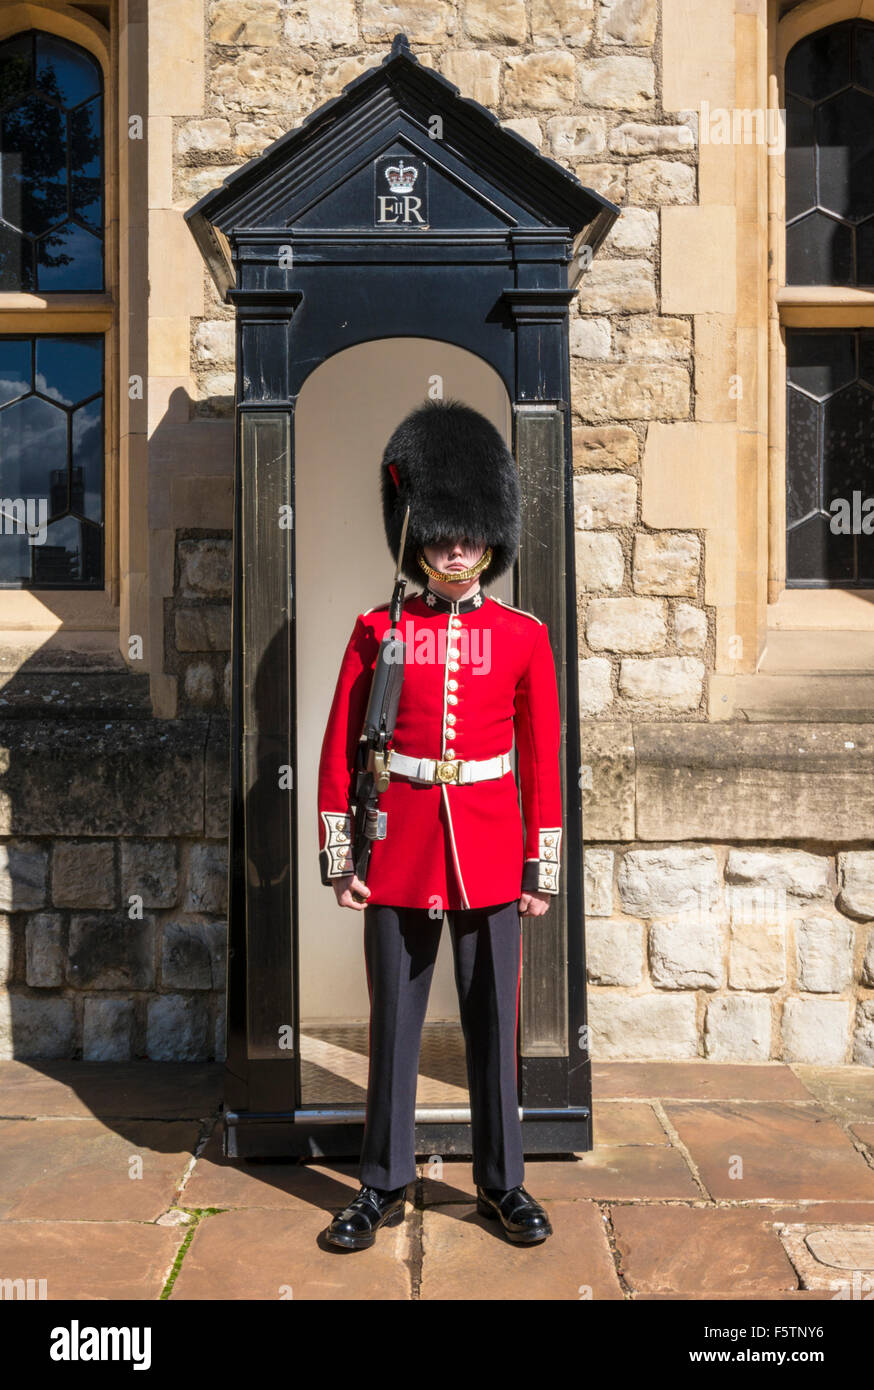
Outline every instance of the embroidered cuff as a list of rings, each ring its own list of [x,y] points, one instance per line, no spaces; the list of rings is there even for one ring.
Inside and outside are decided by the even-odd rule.
[[[350,813],[331,813],[321,812],[321,818],[326,828],[326,839],[324,847],[320,852],[320,860],[323,884],[334,877],[345,875],[354,872],[354,864],[352,854],[352,822]]]
[[[560,847],[562,830],[560,826],[555,828],[541,829],[539,833],[539,860],[538,891],[556,895],[559,891]]]

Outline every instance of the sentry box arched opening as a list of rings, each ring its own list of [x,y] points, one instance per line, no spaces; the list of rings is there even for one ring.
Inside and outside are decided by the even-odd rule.
[[[553,644],[562,710],[566,845],[561,892],[550,912],[525,934],[518,1042],[519,1097],[526,1153],[580,1152],[591,1148],[591,1076],[586,1033],[582,823],[569,378],[568,311],[578,282],[620,211],[416,60],[399,34],[389,56],[193,206],[186,217],[223,298],[236,307],[237,341],[232,667],[228,1026],[225,1096],[225,1151],[228,1156],[314,1155],[358,1157],[364,1129],[362,1087],[349,1101],[307,1104],[303,1093],[300,1013],[302,913],[315,911],[301,887],[317,871],[314,831],[311,861],[301,857],[307,838],[302,816],[312,764],[312,730],[301,736],[299,702],[300,560],[303,553],[323,555],[325,617],[331,612],[331,572],[356,563],[354,537],[368,531],[354,504],[359,478],[324,499],[319,549],[296,531],[296,454],[298,402],[316,368],[360,345],[410,339],[410,355],[375,376],[367,413],[390,429],[446,371],[450,390],[491,415],[515,449],[523,492],[523,541],[510,601],[547,621]],[[469,1108],[439,1105],[416,1108],[418,1153],[470,1154]],[[387,599],[392,570],[387,552],[379,561],[366,606]],[[341,397],[322,407],[326,431],[351,418]],[[460,359],[479,362],[484,371],[459,372]],[[340,625],[355,620],[349,605]]]

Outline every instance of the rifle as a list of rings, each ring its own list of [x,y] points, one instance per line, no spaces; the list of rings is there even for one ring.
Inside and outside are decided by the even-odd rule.
[[[387,813],[379,810],[380,795],[389,787],[391,751],[387,745],[393,734],[404,675],[406,648],[397,628],[401,616],[406,579],[401,576],[409,512],[407,507],[402,530],[389,613],[391,625],[380,641],[362,735],[357,750],[352,854],[356,876],[365,883],[373,841],[387,838]]]

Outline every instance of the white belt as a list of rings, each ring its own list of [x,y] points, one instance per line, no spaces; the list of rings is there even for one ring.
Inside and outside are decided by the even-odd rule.
[[[399,773],[417,780],[433,783],[438,781],[465,784],[502,777],[511,770],[510,752],[483,760],[453,760],[418,759],[392,750],[389,763],[390,774]]]

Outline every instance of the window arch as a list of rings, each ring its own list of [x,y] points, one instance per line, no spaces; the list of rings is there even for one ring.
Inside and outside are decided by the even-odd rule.
[[[32,332],[7,333],[0,322],[0,587],[103,588],[104,578],[105,437],[104,416],[104,332],[67,331],[40,332],[42,309],[34,308]],[[0,41],[0,292],[52,296],[70,294],[104,296],[104,83],[101,65],[89,51],[64,36],[33,28]]]

